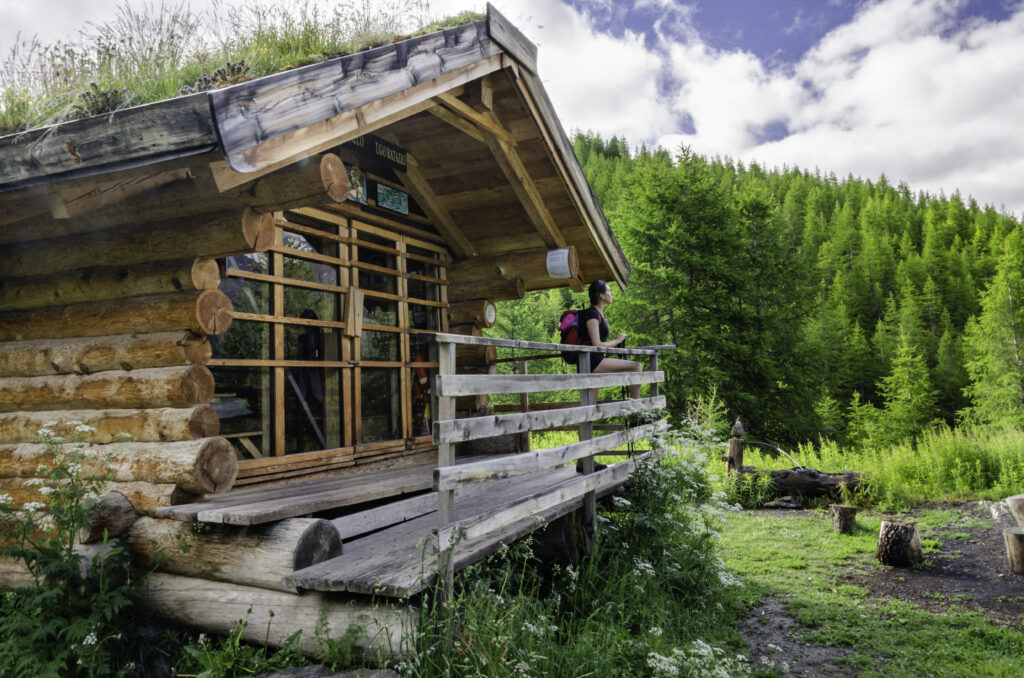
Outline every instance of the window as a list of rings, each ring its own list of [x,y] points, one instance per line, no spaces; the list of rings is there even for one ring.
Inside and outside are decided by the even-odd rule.
[[[213,405],[221,419],[222,434],[231,441],[240,460],[240,483],[354,464],[430,445],[430,378],[436,366],[424,335],[445,329],[445,251],[441,244],[321,210],[303,209],[278,218],[276,240],[269,252],[227,258],[221,288],[234,302],[234,320],[226,333],[212,338],[214,353],[210,365],[217,383]]]

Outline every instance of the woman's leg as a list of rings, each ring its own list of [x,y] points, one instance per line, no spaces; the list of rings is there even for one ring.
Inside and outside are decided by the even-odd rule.
[[[593,371],[595,373],[634,372],[640,372],[643,368],[641,362],[605,357]],[[630,397],[635,399],[640,397],[641,384],[629,385]]]

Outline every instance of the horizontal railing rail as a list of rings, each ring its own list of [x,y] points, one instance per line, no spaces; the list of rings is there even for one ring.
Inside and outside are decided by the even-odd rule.
[[[437,497],[439,527],[435,532],[443,590],[451,592],[454,564],[453,548],[459,540],[469,541],[487,536],[497,540],[521,533],[523,522],[531,516],[545,515],[549,518],[582,501],[585,522],[591,532],[596,522],[595,500],[598,492],[604,493],[626,481],[638,460],[653,453],[632,456],[633,444],[652,439],[664,432],[668,425],[650,413],[664,409],[667,400],[657,392],[666,375],[658,369],[659,354],[675,346],[614,348],[545,343],[442,333],[429,335],[436,345],[438,369],[431,391],[436,400],[432,436],[439,449],[433,484]],[[580,476],[559,475],[562,480],[478,515],[455,518],[454,491],[477,485],[483,490],[487,483],[532,474],[537,478],[528,481],[536,489],[547,474],[556,472],[575,461]],[[648,370],[590,374],[590,360],[580,360],[577,374],[528,374],[527,361],[561,357],[565,351],[649,358]],[[502,359],[498,362],[518,362],[517,374],[457,374],[455,346],[475,346],[511,349],[514,353],[533,351],[541,354]],[[455,444],[510,435],[521,437],[518,454],[455,465]],[[507,406],[497,415],[456,417],[455,399],[519,393],[521,411],[511,412]],[[580,441],[529,453],[529,433],[546,430],[571,430],[575,425]],[[641,385],[649,385],[649,396],[597,403],[596,390],[605,387],[632,387],[634,396]],[[579,401],[562,403],[537,403],[530,409],[529,394],[548,391],[578,391]],[[595,472],[594,456],[610,454],[630,454],[630,459]],[[615,429],[611,434],[593,437],[594,429]],[[594,424],[609,419],[624,422],[620,424]]]

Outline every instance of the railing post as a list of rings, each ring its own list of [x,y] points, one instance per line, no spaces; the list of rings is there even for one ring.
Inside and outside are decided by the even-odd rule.
[[[521,433],[519,449],[520,453],[531,451],[530,432]],[[525,413],[529,411],[529,392],[523,392],[520,396],[521,411]],[[528,362],[525,360],[517,360],[517,369],[518,373],[523,375],[528,374]]]
[[[589,491],[584,496],[584,526],[588,533],[588,541],[592,542],[593,537],[596,532],[596,491]],[[580,352],[578,360],[579,374],[584,375],[590,374],[590,353]],[[593,436],[593,424],[590,420],[579,425],[579,440],[590,440]],[[586,406],[595,404],[592,389],[583,387],[580,392],[581,405]],[[592,474],[595,469],[594,455],[581,458],[583,474]]]
[[[650,362],[649,371],[654,372],[658,372],[658,363],[659,353],[656,352],[650,356]],[[655,382],[650,384],[650,397],[657,397],[659,394],[659,384]]]
[[[439,572],[442,594],[445,600],[450,599],[453,589],[454,570],[453,547],[451,535],[444,533],[444,528],[455,520],[454,501],[454,490],[438,490],[438,516],[439,526],[442,530],[438,537]],[[438,352],[438,379],[456,374],[455,355],[455,344],[442,342],[437,344]],[[439,395],[437,399],[436,421],[445,421],[455,418],[455,397]],[[438,448],[438,468],[453,465],[455,461],[454,443],[439,443]],[[440,389],[435,388],[434,393],[440,393]]]

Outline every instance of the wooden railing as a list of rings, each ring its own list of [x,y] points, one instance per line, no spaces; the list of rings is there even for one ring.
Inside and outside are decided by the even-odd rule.
[[[660,353],[675,346],[657,346],[625,349],[543,343],[448,334],[435,334],[439,367],[433,391],[436,402],[433,436],[438,448],[438,465],[434,472],[434,489],[437,493],[439,526],[435,532],[443,590],[450,592],[454,569],[453,548],[459,540],[470,540],[496,532],[498,539],[504,530],[563,503],[583,497],[584,522],[591,535],[596,526],[596,497],[599,492],[622,483],[631,473],[637,461],[653,451],[595,473],[595,455],[653,437],[665,429],[665,421],[639,421],[594,439],[594,421],[620,416],[629,417],[664,408],[666,399],[657,392],[665,374],[657,369]],[[456,519],[454,493],[457,488],[528,474],[552,472],[572,462],[580,462],[582,475],[535,494],[521,497],[479,515]],[[579,430],[579,442],[552,448],[455,465],[456,443],[509,434],[521,434],[576,425]],[[539,351],[540,355],[516,357],[519,374],[475,375],[456,374],[456,345],[491,346],[522,351]],[[522,412],[456,419],[455,397],[520,393]],[[590,360],[581,357],[591,352],[650,359],[646,371],[590,374]],[[579,374],[526,374],[526,362],[532,359],[560,357],[560,351],[576,351],[581,356]],[[580,401],[530,412],[528,393],[579,389]],[[591,389],[650,384],[648,397],[600,403],[594,401]]]

